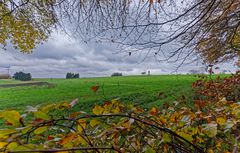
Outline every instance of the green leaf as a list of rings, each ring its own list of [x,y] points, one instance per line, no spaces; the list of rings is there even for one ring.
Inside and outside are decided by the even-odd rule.
[[[19,128],[19,130],[23,133],[21,134],[25,134],[33,128],[30,126],[25,126],[27,127]]]
[[[14,150],[19,151],[24,151],[36,149],[42,149],[44,148],[40,146],[42,145],[38,145],[36,146],[32,144],[23,144],[25,145],[20,145],[13,149],[14,152]]]
[[[181,136],[185,139],[191,142],[193,141],[193,139],[191,135],[184,132],[177,132],[177,134]]]
[[[48,130],[48,126],[42,126],[44,127],[40,127],[35,130],[34,129],[34,134],[40,134]]]
[[[217,124],[213,123],[208,123],[210,124],[206,124],[204,130],[203,128],[203,132],[208,136],[211,137],[211,138],[216,136],[217,134]]]
[[[15,142],[12,142],[8,144],[7,149],[12,150],[13,150],[20,145]]]
[[[156,151],[152,148],[149,146],[147,146],[145,153],[156,153]]]
[[[163,143],[167,143],[171,142],[171,138],[169,134],[165,133],[164,132],[162,139],[162,140]]]

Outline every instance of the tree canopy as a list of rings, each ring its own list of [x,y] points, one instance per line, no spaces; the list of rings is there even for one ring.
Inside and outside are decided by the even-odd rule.
[[[57,28],[81,37],[85,41],[93,39],[97,41],[108,41],[119,44],[122,50],[130,54],[141,51],[147,55],[153,57],[160,61],[165,60],[172,62],[180,60],[184,62],[191,54],[198,53],[206,62],[211,63],[221,62],[239,56],[240,48],[240,4],[239,0],[190,0],[188,1],[166,0],[93,0],[89,1],[83,0],[76,1],[68,0],[0,0],[0,42],[3,46],[7,45],[8,39],[12,42],[16,48],[26,53],[30,53],[35,48],[36,44],[46,41],[52,31]]]

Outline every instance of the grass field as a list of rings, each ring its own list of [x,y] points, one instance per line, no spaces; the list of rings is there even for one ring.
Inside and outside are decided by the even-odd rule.
[[[160,75],[156,76],[135,76],[113,77],[100,78],[64,79],[35,79],[35,81],[45,81],[54,85],[50,86],[32,86],[22,87],[0,88],[0,109],[16,109],[20,110],[25,108],[28,105],[36,106],[35,105],[52,103],[66,101],[70,101],[76,98],[80,99],[76,109],[86,110],[87,109],[89,110],[94,104],[103,102],[103,101],[112,99],[113,98],[120,98],[121,101],[130,103],[130,102],[148,107],[155,105],[160,105],[164,102],[171,102],[175,100],[182,95],[189,95],[190,98],[192,91],[191,86],[192,82],[198,78],[191,75]],[[101,85],[97,93],[94,93],[90,88],[95,85]],[[17,82],[13,80],[0,80],[0,84],[13,83]],[[163,92],[163,94],[159,98],[158,93]]]

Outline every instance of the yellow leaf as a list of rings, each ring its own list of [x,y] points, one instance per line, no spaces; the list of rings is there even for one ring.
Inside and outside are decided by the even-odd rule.
[[[4,149],[2,148],[7,147],[5,146],[9,143],[5,142],[0,142],[0,149]]]
[[[42,112],[47,113],[51,110],[55,108],[55,104],[51,104],[46,106],[45,106],[42,108],[41,109]]]
[[[166,118],[165,117],[161,115],[159,118],[161,124],[166,124],[167,122]]]
[[[79,132],[82,132],[86,127],[86,120],[84,119],[80,119],[76,122],[78,122],[77,128]]]
[[[50,116],[45,113],[41,111],[36,111],[38,112],[34,112],[34,116],[37,118],[44,119],[45,120],[49,120],[50,118]]]
[[[92,109],[94,110],[92,110],[95,115],[99,115],[103,113],[104,109],[104,108],[98,105],[97,105]]]
[[[112,104],[118,104],[118,101],[120,100],[116,99],[112,99],[111,103],[112,101]]]
[[[216,120],[216,122],[220,125],[222,125],[226,123],[226,119],[223,117],[218,117]]]
[[[72,107],[66,102],[60,104],[56,107],[61,110],[66,109],[68,109]]]
[[[113,110],[112,108],[112,113],[119,113],[120,111],[120,110],[119,106],[116,106]]]
[[[93,127],[94,127],[99,124],[100,124],[100,122],[94,119],[93,118],[90,122],[90,126]]]
[[[222,142],[221,144],[221,142],[217,142],[216,146],[219,151],[221,151]]]
[[[84,145],[88,145],[88,141],[87,143],[86,141],[83,137],[79,136],[74,140],[75,143]]]
[[[10,129],[0,129],[0,139],[4,139],[8,137],[8,135],[12,134],[16,132],[16,130]]]
[[[44,127],[40,127],[35,130],[34,131],[35,134],[40,134],[48,130],[48,127],[46,126],[42,126]]]
[[[21,117],[19,112],[12,110],[14,111],[1,111],[0,114],[0,118],[2,118],[12,125],[15,126],[19,126],[20,124],[20,119]]]

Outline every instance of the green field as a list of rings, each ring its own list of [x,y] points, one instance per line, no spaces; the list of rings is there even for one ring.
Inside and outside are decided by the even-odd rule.
[[[193,92],[191,86],[192,82],[198,78],[191,75],[153,75],[151,76],[133,76],[113,77],[91,78],[69,79],[34,79],[28,82],[12,80],[0,80],[0,106],[0,110],[17,110],[22,112],[29,106],[45,105],[47,104],[64,102],[65,101],[70,102],[78,97],[79,103],[72,108],[71,112],[80,111],[91,112],[91,111],[95,104],[101,104],[108,100],[115,98],[119,98],[122,103],[131,103],[145,108],[149,108],[153,106],[161,106],[165,102],[169,103],[180,98],[182,95],[186,95],[190,104]],[[5,85],[33,83],[34,82],[47,82],[51,85],[46,85],[40,86],[36,85],[32,86],[4,87],[1,86]],[[96,93],[91,90],[91,87],[97,85],[101,86]],[[69,112],[62,112],[56,116],[67,115]],[[0,121],[0,127],[4,127],[2,121]],[[160,97],[158,93],[164,93],[160,95]]]
[[[75,109],[88,110],[95,104],[99,103],[115,98],[119,98],[123,102],[132,103],[148,107],[155,105],[160,105],[164,102],[171,102],[177,99],[182,95],[187,95],[190,99],[192,92],[191,85],[193,81],[197,79],[197,78],[191,75],[159,75],[157,76],[132,76],[116,77],[94,78],[68,79],[35,79],[35,81],[45,81],[53,85],[50,86],[38,86],[16,87],[0,88],[0,109],[16,109],[23,110],[27,105],[36,106],[34,105],[53,103],[57,102],[70,101],[76,98],[79,98],[79,103]],[[13,80],[0,80],[0,84],[13,83],[17,83]],[[90,88],[95,85],[99,85],[100,86],[99,90],[95,93]],[[158,96],[161,91],[164,95]]]

